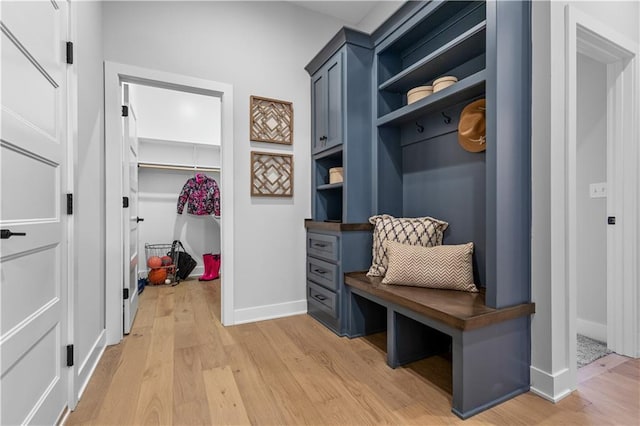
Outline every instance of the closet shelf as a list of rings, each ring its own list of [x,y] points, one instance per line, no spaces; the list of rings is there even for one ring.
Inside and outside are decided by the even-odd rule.
[[[482,70],[436,93],[411,104],[407,105],[377,119],[377,126],[381,127],[398,125],[415,119],[425,114],[454,105],[465,100],[469,100],[485,93],[486,70]]]
[[[484,53],[486,44],[486,20],[481,22],[422,59],[379,85],[379,90],[383,90],[393,92],[405,92],[410,89],[420,85],[426,84],[436,78],[440,77],[443,70],[451,69],[451,64],[460,64]]]
[[[317,189],[318,190],[325,190],[342,188],[343,187],[343,183],[341,182],[337,183],[329,184],[323,184],[318,186]]]
[[[167,170],[190,171],[217,172],[220,172],[220,167],[215,167],[199,166],[179,164],[160,163],[150,162],[139,162],[137,167],[142,168],[156,169]]]

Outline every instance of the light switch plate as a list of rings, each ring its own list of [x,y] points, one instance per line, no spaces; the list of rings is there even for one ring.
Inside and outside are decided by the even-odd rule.
[[[606,198],[607,194],[607,186],[606,182],[601,182],[603,183],[596,183],[590,184],[590,198]]]

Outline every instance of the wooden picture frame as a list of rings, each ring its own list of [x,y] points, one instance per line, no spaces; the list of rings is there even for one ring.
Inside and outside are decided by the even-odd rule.
[[[293,107],[291,102],[255,96],[250,96],[250,141],[263,142],[292,145],[293,141]]]
[[[251,196],[280,197],[293,197],[294,172],[293,155],[289,154],[282,154],[251,151]]]

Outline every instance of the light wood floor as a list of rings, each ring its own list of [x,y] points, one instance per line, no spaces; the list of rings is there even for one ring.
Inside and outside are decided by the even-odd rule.
[[[385,364],[384,334],[352,340],[338,337],[306,315],[222,328],[220,323],[219,282],[186,281],[175,287],[147,287],[141,296],[139,311],[131,334],[120,344],[107,348],[77,408],[67,419],[66,425],[87,424],[141,425],[224,424],[289,425],[316,424],[336,425],[389,424],[397,425],[466,424],[534,425],[547,424],[637,425],[640,420],[640,362],[616,355],[610,355],[580,370],[579,390],[555,405],[528,392],[463,422],[451,413],[451,368],[448,359],[436,357],[393,370]]]

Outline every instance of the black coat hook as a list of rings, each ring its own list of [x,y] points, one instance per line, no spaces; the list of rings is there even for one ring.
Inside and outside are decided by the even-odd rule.
[[[447,124],[451,123],[451,117],[447,115],[443,112],[441,113],[444,119],[444,123]]]
[[[419,133],[423,133],[424,131],[424,126],[421,125],[417,122],[416,121],[417,131]]]

